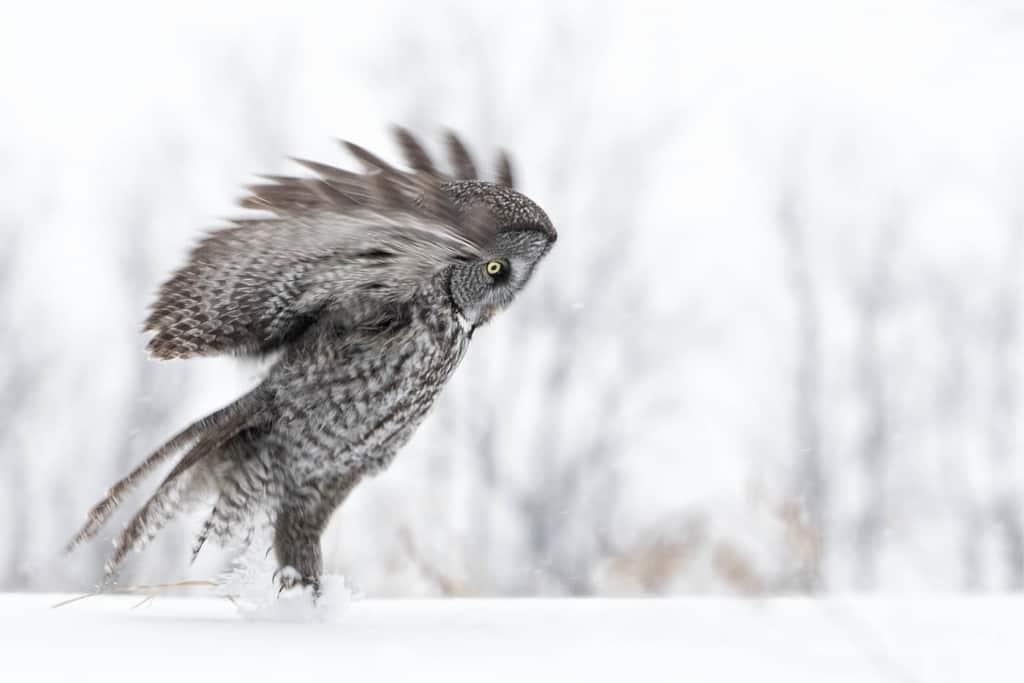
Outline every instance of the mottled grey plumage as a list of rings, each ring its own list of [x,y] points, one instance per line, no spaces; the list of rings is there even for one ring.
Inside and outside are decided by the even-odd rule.
[[[261,384],[234,403],[198,421],[174,437],[107,493],[68,548],[95,535],[133,485],[170,457],[185,453],[120,536],[106,570],[114,573],[131,549],[140,549],[176,512],[207,496],[215,501],[193,552],[211,535],[224,541],[251,532],[259,513],[269,513],[282,588],[298,583],[318,587],[321,570],[320,535],[333,512],[362,477],[384,469],[418,426],[464,353],[474,330],[511,301],[557,238],[549,219],[536,204],[511,188],[512,168],[503,154],[498,165],[498,184],[477,180],[476,167],[462,142],[452,133],[446,139],[455,178],[440,174],[420,143],[403,128],[395,134],[412,171],[401,171],[354,144],[343,143],[365,168],[357,173],[298,159],[315,177],[273,176],[251,189],[242,206],[269,212],[269,216],[239,221],[204,238],[181,269],[163,285],[145,327],[154,334],[147,346],[154,357],[164,359],[228,353],[243,354],[281,352]]]

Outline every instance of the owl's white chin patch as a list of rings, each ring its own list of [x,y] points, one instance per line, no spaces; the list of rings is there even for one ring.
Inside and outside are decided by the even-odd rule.
[[[473,329],[473,324],[463,315],[461,311],[458,311],[456,314],[457,320],[462,330],[468,335]]]

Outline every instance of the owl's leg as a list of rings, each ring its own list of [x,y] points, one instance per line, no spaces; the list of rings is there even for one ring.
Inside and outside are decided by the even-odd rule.
[[[322,554],[320,544],[321,527],[313,522],[304,509],[286,508],[278,512],[275,526],[274,547],[279,568],[274,576],[281,590],[298,586],[313,586],[315,596],[320,592],[319,580],[322,570]]]
[[[323,569],[323,564],[320,538],[332,514],[344,500],[357,482],[358,476],[349,475],[325,481],[315,486],[306,486],[288,498],[278,511],[275,522],[274,539],[274,548],[279,568],[275,575],[280,591],[298,586],[311,586],[315,597],[320,595],[320,579]]]

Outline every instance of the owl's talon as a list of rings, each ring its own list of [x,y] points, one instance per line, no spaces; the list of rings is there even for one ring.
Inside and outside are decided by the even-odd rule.
[[[286,590],[290,590],[295,588],[302,589],[309,587],[312,589],[312,597],[315,602],[321,595],[321,590],[320,583],[317,577],[313,576],[304,576],[298,570],[291,566],[286,566],[276,569],[273,575],[273,579],[278,585],[278,589],[277,593],[278,597]]]
[[[274,573],[273,580],[279,585],[278,596],[286,589],[291,589],[304,583],[302,575],[292,566],[279,567]]]

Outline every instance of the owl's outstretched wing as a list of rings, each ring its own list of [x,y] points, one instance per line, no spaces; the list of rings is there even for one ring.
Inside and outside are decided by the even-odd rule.
[[[448,190],[462,181],[476,179],[476,168],[463,143],[452,133],[447,137],[453,175],[439,173],[421,144],[406,130],[395,129],[396,136],[411,171],[399,170],[353,143],[343,143],[365,169],[356,173],[310,161],[295,160],[315,173],[315,177],[268,176],[267,183],[251,186],[242,206],[272,213],[271,217],[235,221],[234,225],[211,233],[193,251],[187,264],[162,285],[144,328],[154,333],[147,348],[154,357],[166,359],[230,353],[268,352],[281,346],[322,315],[329,314],[352,326],[374,321],[412,295],[418,285],[452,263],[480,257],[495,235],[494,221],[484,210],[459,207]],[[509,161],[503,154],[498,164],[497,183],[512,186]]]

